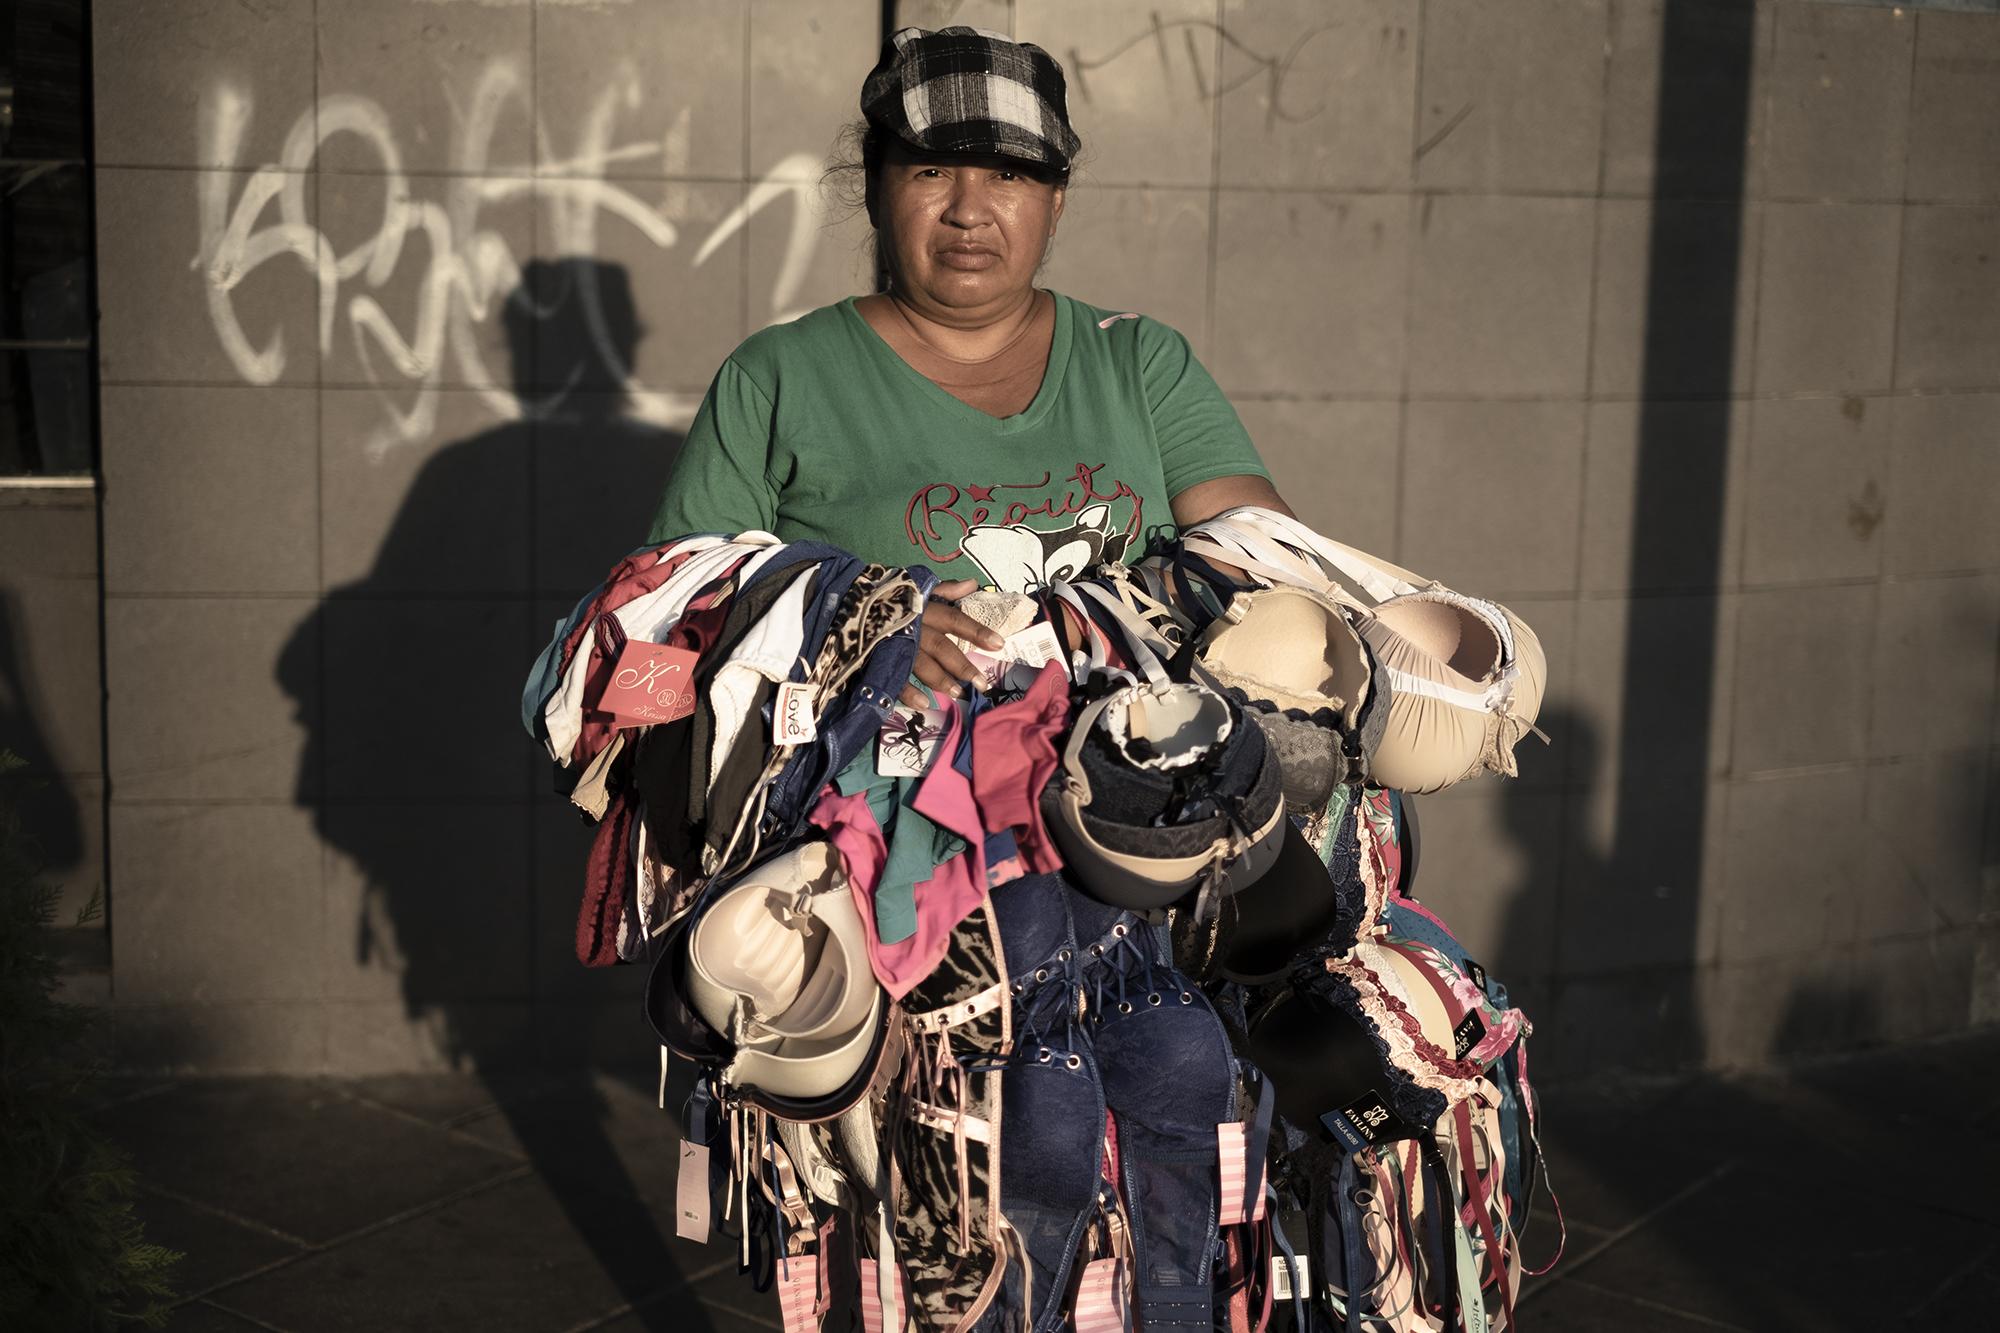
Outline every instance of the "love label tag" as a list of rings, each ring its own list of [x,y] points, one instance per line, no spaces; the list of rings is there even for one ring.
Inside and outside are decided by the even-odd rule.
[[[816,721],[812,708],[814,692],[811,684],[787,681],[778,686],[773,707],[774,744],[788,747],[812,742],[817,736]]]
[[[927,772],[947,727],[948,715],[943,709],[926,707],[915,708],[899,704],[892,708],[877,736],[877,771],[883,777],[917,777]]]
[[[684,1140],[681,1144],[676,1189],[676,1233],[678,1237],[699,1244],[706,1244],[709,1239],[711,1200],[709,1158],[709,1150],[706,1145]]]
[[[698,655],[688,649],[638,640],[628,640],[619,656],[596,709],[612,716],[617,727],[649,726],[675,721],[692,714],[696,701],[692,678]]]
[[[1052,627],[1047,622],[1039,622],[1009,635],[999,650],[987,650],[975,647],[968,648],[965,654],[976,670],[975,682],[982,690],[990,693],[997,689],[1026,690],[1046,663],[1061,657],[1061,648]]]
[[[1258,1162],[1253,1196],[1247,1161],[1249,1130],[1247,1123],[1219,1123],[1217,1127],[1220,1172],[1220,1225],[1233,1225],[1261,1219],[1265,1213],[1264,1163]]]

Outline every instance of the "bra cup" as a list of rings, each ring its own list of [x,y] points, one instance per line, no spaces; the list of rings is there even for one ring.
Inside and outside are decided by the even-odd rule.
[[[851,988],[852,978],[845,966],[840,964],[838,949],[828,949],[822,953],[822,962],[809,973],[794,1002],[780,1013],[767,1019],[764,1024],[769,1030],[791,1037],[809,1037],[824,1029],[837,1014]]]
[[[817,928],[824,933],[824,943],[815,969],[795,1004],[770,1025],[776,1030],[807,1036],[846,1032],[866,1021],[880,987],[865,955],[865,931],[845,881],[836,881],[832,889],[814,895],[811,900]]]
[[[1379,617],[1364,626],[1362,632],[1382,667],[1456,691],[1477,694],[1487,688],[1492,676],[1479,677],[1467,676],[1401,633],[1395,622],[1385,617]]]
[[[1543,701],[1546,681],[1546,656],[1538,637],[1528,625],[1510,611],[1505,611],[1514,638],[1517,670],[1510,710],[1522,733],[1536,721]],[[1517,741],[1518,735],[1507,739]]]
[[[1426,1038],[1446,1052],[1451,1053],[1454,1047],[1454,1024],[1448,1009],[1430,978],[1424,975],[1421,964],[1400,950],[1378,946],[1373,949],[1369,964],[1383,980],[1384,986],[1398,997],[1416,1018]]]
[[[1486,732],[1486,716],[1427,698],[1398,693],[1370,767],[1372,784],[1416,794],[1427,794],[1451,786],[1479,765]]]
[[[874,1039],[875,1021],[864,1021],[849,1029],[828,1028],[825,1038],[786,1039],[767,1049],[747,1045],[740,1048],[724,1073],[727,1081],[740,1087],[753,1087],[773,1097],[796,1099],[823,1096],[846,1081],[862,1065]],[[886,993],[877,987],[867,994],[868,1005],[864,1016],[871,1020],[886,1001]]]
[[[1384,733],[1371,759],[1370,772],[1374,784],[1418,794],[1438,791],[1456,782],[1481,763],[1491,716],[1408,688],[1392,688]],[[1382,669],[1458,691],[1477,693],[1485,684],[1464,677],[1402,637],[1389,624],[1377,618],[1362,630]]]
[[[1465,604],[1424,593],[1389,599],[1376,609],[1375,615],[1408,644],[1459,677],[1484,684],[1494,679],[1502,664],[1502,646],[1498,633],[1487,619]]]
[[[808,937],[825,933],[816,923],[803,923],[805,928],[791,927],[778,917],[778,896],[764,886],[747,886],[727,894],[702,915],[688,939],[693,971],[705,982],[743,997],[753,1014],[762,1020],[784,1012],[797,1000],[818,942]],[[727,1030],[727,1013],[717,1030]],[[704,1011],[703,1017],[713,1024],[716,1020]]]
[[[1373,670],[1348,618],[1332,600],[1305,589],[1281,585],[1239,595],[1241,611],[1237,617],[1216,620],[1206,635],[1200,659],[1217,677],[1253,698],[1308,712],[1330,706],[1338,708],[1349,726],[1370,685]]]
[[[1096,725],[1132,767],[1166,771],[1196,763],[1228,738],[1236,723],[1224,699],[1205,687],[1190,684],[1172,686],[1165,690],[1113,696]]]

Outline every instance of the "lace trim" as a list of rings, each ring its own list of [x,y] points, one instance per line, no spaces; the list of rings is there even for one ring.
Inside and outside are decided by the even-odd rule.
[[[1253,713],[1281,716],[1295,722],[1309,724],[1336,734],[1342,733],[1345,729],[1340,710],[1327,706],[1311,710],[1296,708],[1282,708],[1273,700],[1253,697],[1242,688],[1222,679],[1218,673],[1217,679],[1230,699],[1241,707]],[[1246,679],[1240,673],[1230,673]]]
[[[1364,892],[1363,913],[1355,931],[1357,941],[1381,934],[1386,928],[1384,917],[1389,896],[1388,882],[1390,877],[1379,839],[1379,832],[1367,815],[1367,800],[1365,795],[1352,802],[1351,810],[1355,820],[1359,844],[1358,869]]]
[[[1358,959],[1328,962],[1328,972],[1347,984],[1387,1061],[1417,1086],[1438,1094],[1452,1104],[1471,1096],[1483,1070],[1472,1062],[1459,1060],[1430,1040],[1423,1032],[1419,1021],[1400,996],[1390,991],[1377,971]]]

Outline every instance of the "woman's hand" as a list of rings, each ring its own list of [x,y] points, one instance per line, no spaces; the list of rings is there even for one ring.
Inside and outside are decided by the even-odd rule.
[[[994,631],[956,609],[951,603],[977,589],[977,581],[969,579],[940,583],[928,598],[919,637],[919,645],[913,675],[939,695],[954,698],[963,697],[965,684],[977,674],[964,652],[947,635],[996,651],[1003,646],[1003,639]],[[912,707],[924,707],[927,702],[915,685],[904,686],[900,701]]]

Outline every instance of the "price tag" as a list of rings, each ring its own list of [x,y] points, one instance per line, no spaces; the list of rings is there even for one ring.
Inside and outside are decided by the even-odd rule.
[[[617,727],[651,726],[678,720],[692,714],[696,701],[692,675],[699,656],[688,649],[630,639],[620,654],[596,708],[612,716]]]
[[[771,706],[771,723],[772,739],[780,745],[804,745],[819,737],[819,724],[813,717],[813,687],[800,681],[789,680],[778,687],[778,696]]]
[[[792,1255],[778,1258],[777,1265],[779,1270],[778,1287],[780,1311],[785,1333],[818,1333],[824,1312],[819,1255]]]
[[[1085,1264],[1079,1283],[1073,1309],[1073,1326],[1076,1333],[1126,1333],[1130,1330],[1132,1313],[1122,1261],[1116,1258],[1104,1258]]]
[[[974,682],[984,691],[991,692],[998,688],[1026,690],[1045,663],[1061,657],[1061,649],[1052,626],[1045,622],[1039,622],[1009,635],[999,650],[991,651],[974,647],[967,649],[966,655],[978,674]]]
[[[701,1245],[709,1240],[711,1200],[709,1150],[705,1144],[683,1140],[681,1144],[676,1189],[676,1235]]]
[[[1321,1122],[1349,1152],[1355,1152],[1393,1135],[1396,1125],[1394,1116],[1378,1093],[1371,1089],[1347,1107],[1320,1116]]]
[[[889,716],[875,736],[875,771],[886,778],[920,778],[928,771],[951,716],[941,708],[912,708],[907,704],[898,704],[889,710]]]
[[[1249,1126],[1240,1122],[1217,1124],[1220,1173],[1220,1225],[1233,1225],[1262,1219],[1265,1211],[1264,1163],[1258,1162],[1254,1197],[1250,1193],[1247,1162]],[[1245,1213],[1246,1202],[1250,1203],[1250,1212]]]

